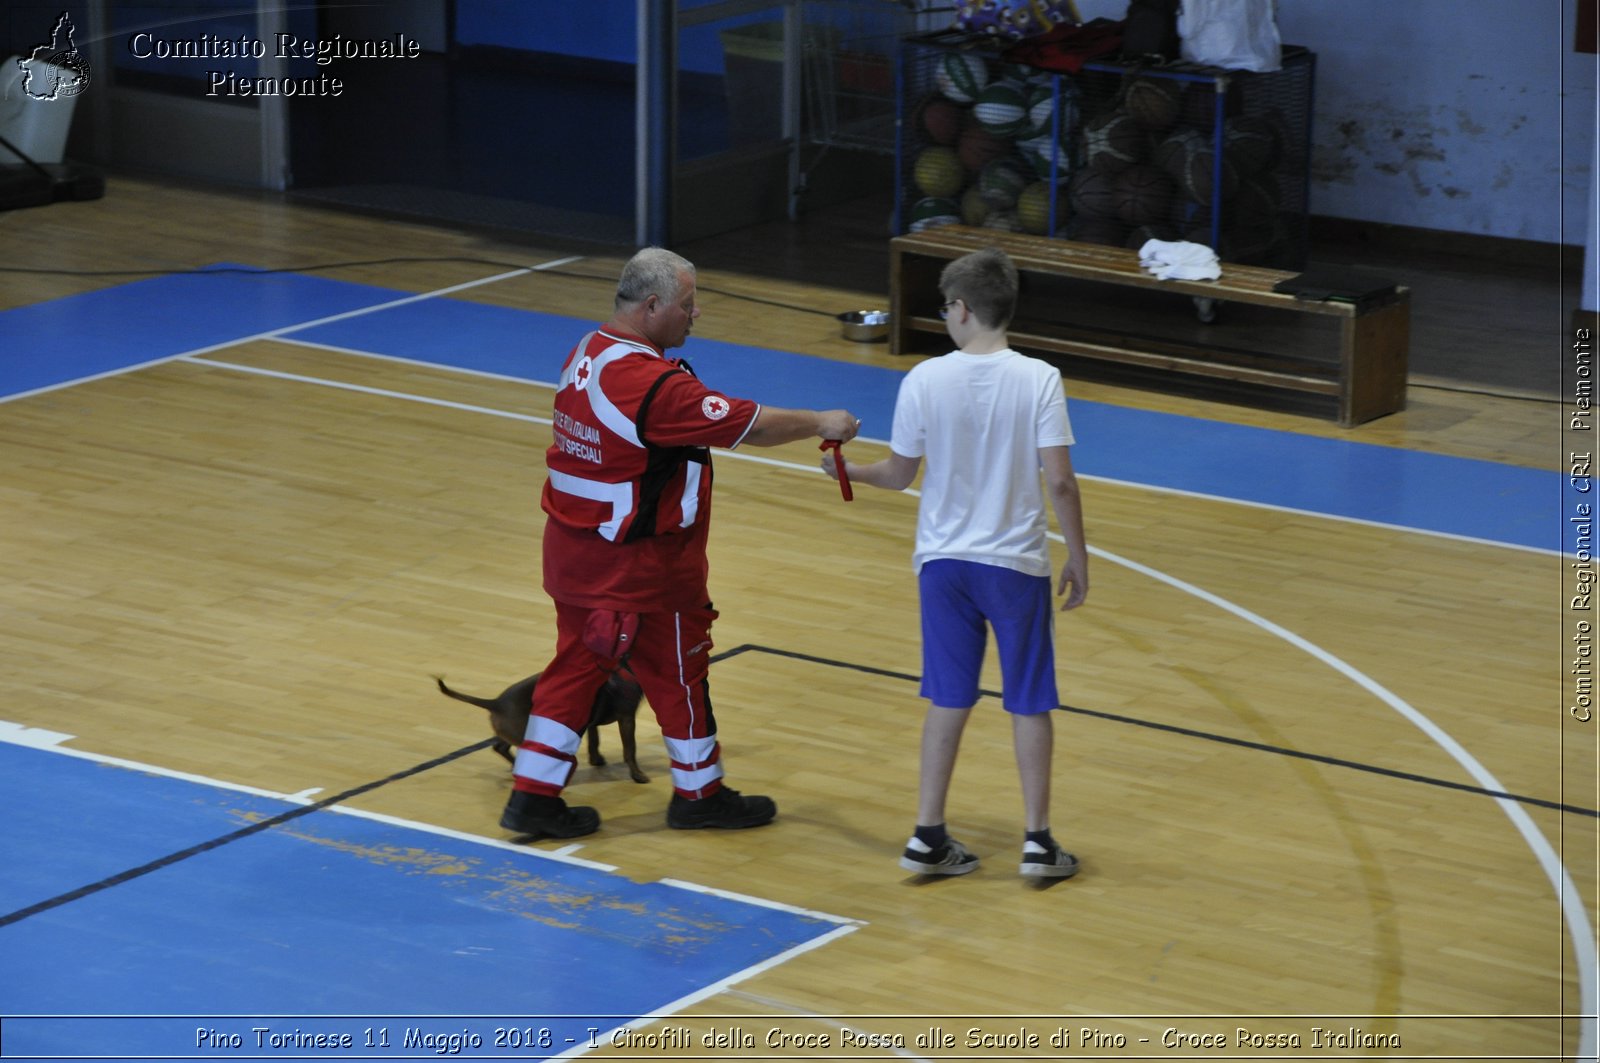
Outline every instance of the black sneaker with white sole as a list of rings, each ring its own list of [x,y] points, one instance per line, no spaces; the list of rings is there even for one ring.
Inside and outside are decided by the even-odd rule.
[[[723,786],[710,796],[699,799],[688,799],[674,792],[667,811],[667,825],[674,829],[740,829],[764,825],[775,818],[777,809],[774,800],[764,796],[745,796],[727,786]]]
[[[969,873],[978,867],[978,857],[953,838],[947,838],[944,844],[933,848],[914,835],[909,840],[899,862],[903,869],[923,875],[959,875]]]
[[[1024,846],[1022,858],[1019,869],[1022,876],[1037,877],[1066,878],[1075,875],[1079,869],[1079,862],[1075,856],[1053,843],[1048,847],[1029,840]]]

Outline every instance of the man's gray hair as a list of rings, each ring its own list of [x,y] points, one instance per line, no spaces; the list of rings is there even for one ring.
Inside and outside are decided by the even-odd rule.
[[[637,304],[654,295],[666,302],[675,302],[680,293],[680,274],[686,272],[692,277],[696,274],[693,264],[681,256],[660,247],[648,247],[638,252],[625,266],[619,279],[615,302],[618,307]]]

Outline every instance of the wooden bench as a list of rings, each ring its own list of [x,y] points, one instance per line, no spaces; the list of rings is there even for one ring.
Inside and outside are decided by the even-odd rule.
[[[950,348],[939,308],[938,275],[948,261],[989,245],[1004,248],[1024,276],[1023,294],[1009,336],[1017,349],[1135,367],[1163,374],[1177,374],[1229,388],[1262,388],[1328,397],[1343,427],[1404,409],[1409,341],[1409,290],[1397,286],[1392,297],[1359,308],[1351,302],[1301,300],[1272,288],[1295,273],[1223,263],[1221,279],[1213,281],[1158,280],[1140,267],[1136,251],[953,224],[893,238],[890,245],[891,351],[896,354],[939,353]],[[1314,358],[1301,351],[1273,351],[1080,327],[1060,319],[1059,300],[1029,294],[1029,280],[1035,275],[1111,284],[1335,319],[1338,339],[1332,357]]]

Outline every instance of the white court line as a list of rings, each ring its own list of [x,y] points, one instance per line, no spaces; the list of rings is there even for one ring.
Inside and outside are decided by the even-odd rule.
[[[699,1001],[712,997],[746,980],[832,942],[868,924],[863,921],[673,879],[659,879],[659,885],[837,924],[833,929],[708,984],[633,1021],[596,1035],[602,1046],[616,1031],[640,1027],[677,1013]],[[142,763],[64,747],[58,744],[75,736],[0,720],[0,741],[173,779],[296,804],[311,804],[299,795],[288,795]],[[570,846],[557,851],[547,851],[402,818],[333,804],[322,811],[347,815],[539,859],[616,874],[617,867],[570,856]],[[561,1059],[588,1054],[591,1046],[581,1045],[549,1058]]]
[[[605,1047],[619,1031],[636,1029],[672,1016],[701,1001],[720,994],[758,974],[781,965],[798,956],[824,946],[858,929],[865,924],[849,921],[824,934],[801,943],[783,952],[685,995],[639,1018],[617,1026],[595,1036],[601,1047]],[[590,1046],[581,1045],[547,1058],[557,1060],[582,1056],[592,1050]]]
[[[578,257],[570,257],[535,266],[523,268],[428,292],[404,297],[353,310],[293,324],[269,331],[233,338],[217,343],[151,360],[17,393],[0,395],[0,404],[48,393],[69,387],[122,375],[157,366],[176,360],[224,349],[244,343],[280,339],[293,332],[330,323],[354,318],[396,307],[447,295],[575,261]]]
[[[1088,552],[1196,597],[1234,615],[1306,653],[1359,685],[1421,730],[1485,788],[1502,793],[1508,790],[1476,758],[1429,718],[1375,680],[1328,651],[1253,612],[1163,572],[1090,545]],[[1565,866],[1518,802],[1507,798],[1495,798],[1528,845],[1558,896],[1575,954],[1583,1007],[1580,1058],[1587,1063],[1599,1063],[1596,1014],[1600,1014],[1600,952],[1582,900]],[[547,424],[547,419],[306,377],[194,357],[194,362],[346,389]],[[730,458],[821,475],[821,468],[733,451],[722,452]],[[1051,533],[1052,540],[1062,541],[1058,534]],[[918,496],[914,489],[903,493]]]
[[[1382,530],[1421,535],[1464,543],[1558,557],[1565,556],[1562,550],[1499,541],[1441,531],[1189,490],[1079,472],[1081,480],[1224,504],[1345,523]],[[557,383],[505,374],[446,365],[436,362],[286,337],[275,337],[279,342],[346,355],[555,390]],[[240,364],[200,358],[206,351],[197,351],[187,356],[190,360],[246,372],[273,373]],[[856,438],[861,442],[888,447],[888,440],[863,435]],[[322,379],[284,374],[285,378],[317,383]],[[362,387],[323,381],[332,386],[359,391]],[[745,460],[781,464],[744,453]],[[405,394],[390,392],[373,392],[388,396],[406,398]],[[411,395],[412,401],[431,402],[427,397]],[[475,406],[476,411],[493,414],[493,410]]]

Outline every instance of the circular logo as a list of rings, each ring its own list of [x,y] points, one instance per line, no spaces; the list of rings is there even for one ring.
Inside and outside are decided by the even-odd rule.
[[[574,379],[576,386],[579,391],[585,390],[593,375],[593,367],[592,360],[585,355],[574,369]]]
[[[717,395],[708,395],[702,401],[702,412],[709,420],[719,420],[727,416],[730,411],[730,403],[724,398]]]

